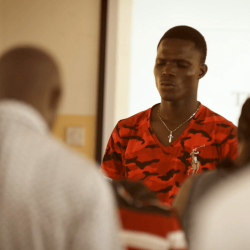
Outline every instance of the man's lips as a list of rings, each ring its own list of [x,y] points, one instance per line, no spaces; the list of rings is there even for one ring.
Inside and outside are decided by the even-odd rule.
[[[167,86],[174,86],[177,85],[173,82],[169,80],[160,80],[160,85]]]

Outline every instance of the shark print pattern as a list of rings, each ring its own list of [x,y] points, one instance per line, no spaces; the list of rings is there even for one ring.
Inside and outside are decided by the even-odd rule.
[[[227,157],[234,159],[237,157],[237,150],[236,127],[230,122],[201,104],[200,108],[196,115],[192,118],[186,128],[180,136],[167,147],[163,146],[155,135],[150,123],[151,108],[126,119],[119,121],[113,131],[109,140],[103,159],[102,168],[108,177],[118,180],[125,178],[132,181],[141,181],[151,190],[157,194],[159,201],[169,205],[172,203],[185,179],[188,178],[188,171],[192,169],[192,158],[190,154],[194,148],[202,146],[198,151],[197,159],[200,163],[200,165],[198,173],[209,170],[215,169],[218,162]]]

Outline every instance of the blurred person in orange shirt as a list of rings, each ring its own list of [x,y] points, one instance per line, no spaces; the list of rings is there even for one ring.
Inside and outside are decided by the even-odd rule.
[[[120,217],[122,224],[122,229],[120,232],[121,241],[128,250],[141,250],[139,249],[151,250],[155,249],[160,250],[183,250],[187,249],[187,245],[184,233],[181,228],[176,212],[170,207],[164,205],[159,202],[155,193],[151,191],[141,182],[134,182],[126,180],[122,180],[120,181],[112,181],[113,186],[117,199]]]

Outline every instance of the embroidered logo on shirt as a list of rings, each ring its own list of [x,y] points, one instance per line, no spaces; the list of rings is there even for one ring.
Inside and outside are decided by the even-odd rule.
[[[192,169],[192,176],[195,172],[196,174],[199,170],[200,163],[197,159],[197,155],[201,152],[197,151],[198,148],[205,147],[205,145],[202,145],[202,146],[195,148],[194,148],[190,154],[192,158],[191,163],[192,168],[188,170],[188,176],[190,172]]]

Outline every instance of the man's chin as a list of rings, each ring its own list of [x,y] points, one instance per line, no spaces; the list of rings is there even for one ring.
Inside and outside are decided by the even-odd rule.
[[[171,95],[162,95],[161,98],[161,100],[169,102],[173,102],[178,100],[179,99],[175,96]]]

